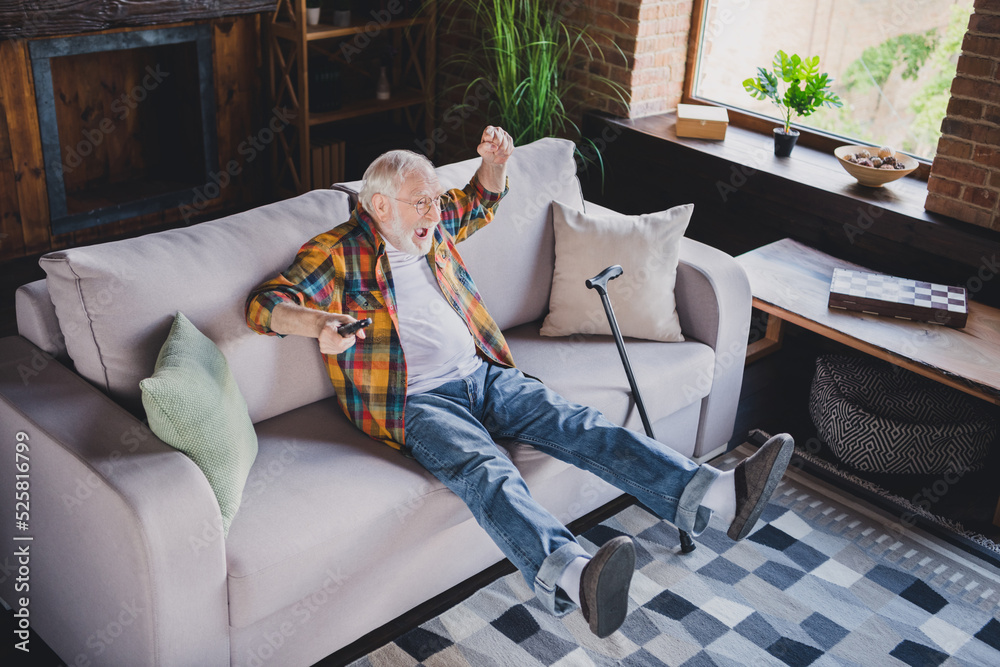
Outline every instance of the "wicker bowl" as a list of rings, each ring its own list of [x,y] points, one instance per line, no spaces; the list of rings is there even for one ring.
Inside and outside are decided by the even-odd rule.
[[[845,170],[850,174],[862,185],[873,187],[880,187],[884,184],[898,179],[914,171],[918,166],[918,162],[913,158],[899,152],[894,153],[894,159],[906,166],[906,168],[889,170],[865,166],[850,162],[843,157],[854,154],[861,150],[866,150],[877,155],[879,149],[875,147],[854,145],[846,145],[835,149],[834,153]]]

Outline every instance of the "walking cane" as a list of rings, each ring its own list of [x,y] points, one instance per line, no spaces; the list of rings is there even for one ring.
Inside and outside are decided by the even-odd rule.
[[[623,274],[623,268],[619,265],[614,265],[607,268],[594,277],[586,281],[586,287],[590,289],[596,289],[601,298],[625,371],[646,435],[651,438],[655,439],[632,369],[607,291],[607,283]],[[695,549],[695,545],[687,531],[679,530],[679,535],[682,553],[689,553]]]

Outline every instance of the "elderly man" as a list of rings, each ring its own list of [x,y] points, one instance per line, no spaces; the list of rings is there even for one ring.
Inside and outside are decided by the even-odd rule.
[[[592,632],[603,638],[616,630],[625,618],[635,557],[633,542],[624,536],[609,540],[592,557],[565,526],[534,500],[518,470],[493,441],[514,439],[595,474],[631,494],[663,518],[697,536],[716,512],[729,524],[729,537],[741,540],[752,528],[786,467],[793,446],[789,436],[776,436],[734,470],[726,473],[694,463],[659,442],[613,424],[595,410],[569,402],[516,369],[505,339],[486,309],[455,245],[489,223],[507,189],[506,164],[514,149],[512,138],[502,128],[486,127],[477,150],[483,161],[466,188],[443,191],[429,160],[409,151],[392,151],[377,158],[366,171],[359,203],[348,221],[306,242],[287,271],[254,289],[247,301],[247,324],[260,334],[316,337],[342,409],[363,432],[413,458],[462,498],[478,521],[553,613],[564,614],[579,604]],[[339,328],[365,318],[373,320],[369,329],[343,335]]]

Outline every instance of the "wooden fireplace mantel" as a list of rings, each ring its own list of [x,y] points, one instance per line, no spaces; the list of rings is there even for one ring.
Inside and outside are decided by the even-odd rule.
[[[194,2],[187,0],[163,0],[139,3],[116,0],[64,0],[60,1],[0,0],[0,38],[13,38],[28,39],[50,36],[61,36],[126,27],[149,26],[193,20],[207,20],[239,15],[273,11],[277,0],[202,0]]]

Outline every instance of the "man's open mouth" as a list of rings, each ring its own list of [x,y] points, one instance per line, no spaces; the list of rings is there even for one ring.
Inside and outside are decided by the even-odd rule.
[[[415,230],[415,234],[418,238],[423,239],[427,237],[430,232],[430,228],[418,228]]]

